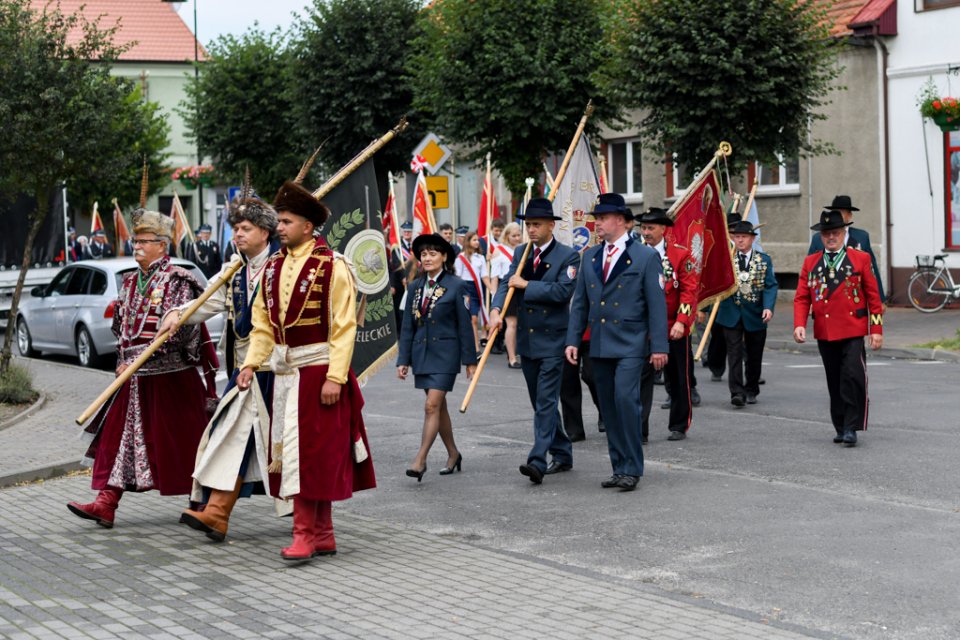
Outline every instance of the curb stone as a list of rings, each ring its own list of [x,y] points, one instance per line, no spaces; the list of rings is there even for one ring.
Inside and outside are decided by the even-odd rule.
[[[940,349],[920,348],[888,348],[884,347],[875,352],[868,349],[868,357],[935,361],[953,363],[960,363],[960,353]],[[797,343],[792,340],[774,339],[768,339],[765,344],[766,349],[818,354],[819,352],[815,341],[801,344]]]
[[[40,480],[47,480],[57,478],[65,475],[71,472],[81,470],[86,468],[80,460],[76,459],[70,459],[36,468],[15,470],[11,472],[0,475],[0,489],[10,487],[22,483],[28,483]]]
[[[30,416],[36,411],[43,407],[46,402],[47,398],[46,394],[42,391],[38,391],[38,397],[34,403],[19,413],[4,421],[0,422],[0,431],[12,426],[19,421]]]

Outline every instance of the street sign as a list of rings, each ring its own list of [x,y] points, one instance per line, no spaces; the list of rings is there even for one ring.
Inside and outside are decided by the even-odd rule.
[[[433,209],[445,209],[449,207],[449,177],[445,175],[440,176],[425,176],[427,188],[431,199],[431,205]]]
[[[428,133],[419,143],[412,153],[414,157],[420,156],[423,160],[423,165],[430,174],[434,175],[442,166],[451,155],[452,151],[446,145],[442,144],[438,136],[433,133]]]

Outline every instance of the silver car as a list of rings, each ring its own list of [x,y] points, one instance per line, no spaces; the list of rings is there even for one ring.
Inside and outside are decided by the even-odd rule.
[[[74,263],[62,268],[48,285],[33,287],[30,298],[22,301],[17,314],[16,334],[19,353],[26,357],[46,352],[78,356],[81,366],[92,367],[102,365],[115,354],[117,341],[111,329],[116,302],[125,276],[139,267],[133,258],[115,258]],[[206,324],[214,342],[218,343],[224,327],[223,315],[210,319]],[[172,264],[186,268],[205,286],[207,281],[197,266],[186,260],[172,258]]]

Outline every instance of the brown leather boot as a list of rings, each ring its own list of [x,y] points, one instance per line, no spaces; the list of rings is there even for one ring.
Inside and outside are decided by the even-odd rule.
[[[221,543],[225,538],[228,527],[229,516],[239,496],[242,480],[239,476],[233,491],[217,490],[212,490],[208,501],[202,511],[188,509],[182,513],[180,521],[194,529],[205,533],[208,538]]]
[[[318,556],[335,555],[337,551],[332,520],[332,505],[330,501],[317,501],[317,511],[314,541],[314,555]]]
[[[94,520],[99,525],[106,528],[112,528],[114,523],[115,511],[122,496],[123,490],[110,487],[106,487],[99,492],[96,498],[92,503],[82,504],[75,502],[69,502],[67,506],[69,510],[80,518]]]

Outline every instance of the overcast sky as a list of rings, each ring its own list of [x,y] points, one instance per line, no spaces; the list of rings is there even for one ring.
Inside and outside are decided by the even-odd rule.
[[[293,13],[306,14],[305,7],[312,5],[312,0],[199,0],[197,7],[197,29],[200,42],[206,45],[221,34],[240,35],[256,22],[267,32],[278,26],[285,30],[293,23]],[[188,1],[174,4],[183,20],[193,32],[194,27],[193,16],[195,0]]]

